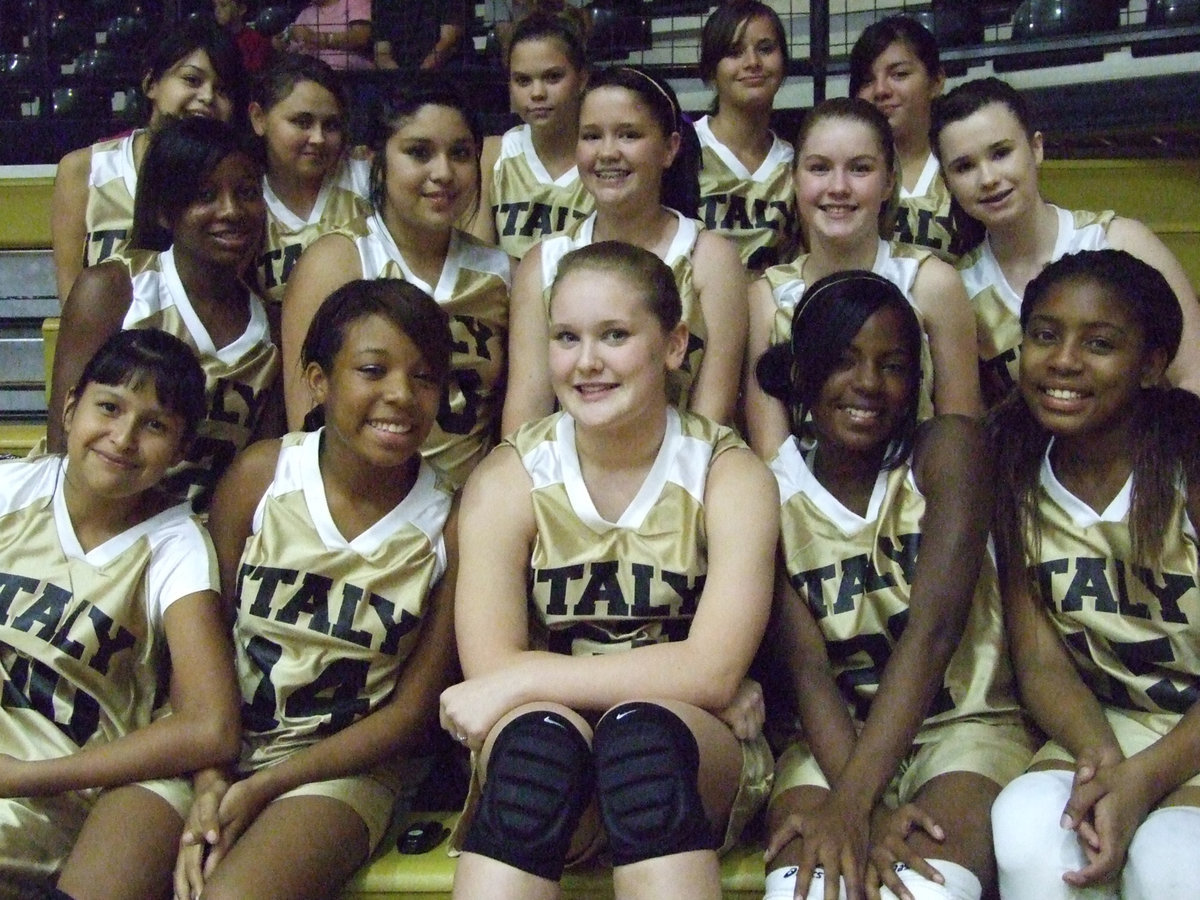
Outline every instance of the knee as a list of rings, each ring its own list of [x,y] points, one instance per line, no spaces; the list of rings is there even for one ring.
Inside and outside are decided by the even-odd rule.
[[[1069,896],[1061,875],[1066,871],[1081,868],[1086,862],[1073,831],[1063,830],[1059,823],[1071,791],[1072,775],[1069,771],[1054,770],[1028,773],[1017,778],[1001,791],[992,808],[992,823],[996,860],[1002,896],[1016,900],[1035,898],[1042,900]]]
[[[927,861],[942,875],[943,883],[938,883],[927,878],[911,869],[905,869],[899,873],[899,877],[914,900],[980,900],[982,893],[982,885],[978,877],[967,868],[951,861],[931,858]]]
[[[699,750],[693,733],[679,717],[658,704],[639,701],[620,705],[609,711],[596,726],[593,745],[599,805],[614,861],[618,866],[694,850],[714,850],[718,845],[705,812],[699,790]]]
[[[1122,874],[1122,896],[1128,900],[1144,900],[1191,896],[1195,891],[1200,868],[1195,861],[1195,848],[1200,845],[1200,809],[1193,807],[1168,807],[1152,811],[1135,833]]]
[[[542,709],[525,713],[509,721],[493,740],[481,800],[464,842],[463,850],[492,858],[539,877],[557,881],[561,877],[565,856],[575,828],[594,791],[594,778],[589,745],[579,730],[566,718],[555,711]]]

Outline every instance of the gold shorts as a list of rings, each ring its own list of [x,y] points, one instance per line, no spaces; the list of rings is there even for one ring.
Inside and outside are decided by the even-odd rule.
[[[1129,757],[1154,744],[1175,726],[1183,718],[1180,714],[1137,711],[1105,707],[1104,713],[1125,756]],[[1048,740],[1034,756],[1030,766],[1050,760],[1062,762],[1073,769],[1074,757],[1056,741]],[[1200,773],[1185,781],[1180,787],[1200,787]]]
[[[989,724],[977,722],[961,722],[941,726],[925,741],[917,745],[902,759],[884,794],[883,801],[893,808],[911,801],[923,786],[937,776],[954,772],[969,772],[982,775],[1002,787],[1026,769],[1033,754],[1035,742],[1027,730],[1019,724]],[[828,782],[806,743],[797,740],[787,748],[777,762],[772,800],[787,789],[804,786],[829,787]]]

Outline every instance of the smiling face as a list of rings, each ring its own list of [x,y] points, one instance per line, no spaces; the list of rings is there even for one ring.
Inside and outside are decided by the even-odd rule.
[[[586,80],[586,76],[573,65],[561,41],[552,37],[539,37],[521,41],[513,46],[510,58],[509,84],[510,100],[513,111],[532,127],[549,131],[571,130],[577,127],[581,94]]]
[[[739,107],[770,107],[782,83],[784,75],[784,55],[773,23],[766,16],[753,16],[742,23],[731,46],[717,64],[713,80],[720,104]]]
[[[902,316],[898,310],[884,305],[867,318],[820,389],[811,411],[819,445],[825,452],[835,447],[838,453],[881,457],[889,442],[905,422],[906,413],[915,401],[918,381],[919,362],[911,353]]]
[[[374,313],[345,325],[343,342],[328,373],[317,363],[309,363],[305,374],[315,402],[325,405],[326,451],[340,459],[383,468],[395,467],[415,458],[434,424],[443,391],[442,382],[409,336],[386,317]]]
[[[444,231],[452,227],[472,201],[478,186],[478,149],[467,122],[459,111],[450,107],[427,104],[403,120],[384,146],[384,169],[385,199],[382,215],[393,233],[406,232]]]
[[[869,78],[858,91],[857,96],[872,103],[887,117],[897,142],[903,144],[910,140],[927,136],[930,124],[930,109],[933,98],[941,93],[945,76],[930,73],[909,44],[903,41],[894,41],[872,62]]]
[[[821,239],[839,243],[874,242],[878,236],[881,209],[893,191],[893,178],[886,161],[884,150],[874,130],[865,122],[839,116],[825,118],[813,125],[798,150],[794,181],[798,212],[810,241]]]
[[[963,119],[946,125],[939,136],[940,157],[946,183],[964,210],[990,230],[997,227],[1022,227],[1036,211],[1040,202],[1038,187],[1038,169],[1043,157],[1042,137],[1039,132],[1029,136],[1014,113],[1004,103],[990,103]]]
[[[552,383],[560,405],[584,428],[634,425],[666,405],[666,373],[681,366],[687,343],[687,326],[681,323],[667,332],[644,298],[645,287],[618,271],[579,267],[558,279],[551,302],[549,360]]]
[[[663,174],[670,166],[679,150],[679,133],[665,134],[648,107],[634,91],[615,86],[606,86],[591,90],[584,99],[581,109],[576,159],[584,186],[594,196],[598,206],[628,204],[657,206],[660,201]]]
[[[169,468],[182,458],[187,427],[184,418],[159,402],[156,390],[149,379],[142,379],[136,386],[89,383],[77,397],[73,392],[65,406],[63,416],[68,462],[67,480],[69,489],[91,499],[123,500],[133,498],[156,485],[164,476]]]
[[[304,80],[296,84],[287,96],[266,110],[256,103],[250,105],[250,117],[255,133],[264,139],[267,152],[268,172],[273,175],[289,176],[305,181],[319,182],[339,162],[345,142],[344,114],[335,95],[316,82]]]
[[[173,245],[177,256],[186,255],[194,259],[224,267],[240,267],[256,253],[262,240],[266,211],[261,182],[261,171],[256,163],[243,153],[234,151],[220,161],[200,186],[197,197],[185,208],[171,228]]]
[[[1020,391],[1026,403],[1039,423],[1063,441],[1085,440],[1094,447],[1105,441],[1128,442],[1140,390],[1159,384],[1167,362],[1165,350],[1147,351],[1144,331],[1127,306],[1111,289],[1082,278],[1062,281],[1049,287],[1032,311],[1023,336],[1020,355]]]
[[[152,104],[151,127],[158,125],[164,116],[199,116],[229,122],[233,111],[233,104],[227,85],[222,84],[205,50],[197,49],[174,64],[156,80],[143,84],[143,91]]]

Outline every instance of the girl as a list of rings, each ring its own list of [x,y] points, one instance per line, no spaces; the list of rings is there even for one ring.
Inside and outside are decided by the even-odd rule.
[[[596,211],[566,234],[547,239],[527,254],[517,272],[513,294],[513,322],[509,345],[510,373],[503,418],[503,434],[551,412],[555,398],[547,374],[547,315],[549,291],[560,259],[569,250],[602,240],[621,240],[654,252],[672,268],[683,304],[690,342],[684,364],[670,375],[670,402],[722,423],[732,419],[746,327],[745,275],[734,247],[720,236],[705,232],[696,220],[698,147],[670,89],[639,70],[619,66],[596,74],[589,80],[581,111],[577,160],[585,186],[595,199]]]
[[[926,249],[890,241],[894,209],[894,151],[886,118],[868,103],[859,99],[831,99],[819,105],[806,116],[798,135],[794,179],[797,207],[809,251],[789,264],[771,268],[752,286],[745,397],[745,411],[751,444],[764,459],[776,451],[790,433],[785,405],[761,391],[749,366],[772,344],[788,342],[795,306],[808,285],[831,273],[857,269],[870,270],[896,283],[917,312],[923,331],[919,417],[924,418],[935,412],[977,415],[981,410],[975,356],[974,319],[957,272]]]
[[[1196,524],[1200,519],[1200,403],[1193,394],[1168,388],[1161,377],[1180,344],[1183,320],[1174,288],[1155,268],[1125,252],[1110,249],[1063,255],[1029,283],[1022,303],[1019,390],[993,411],[989,424],[1000,464],[996,535],[1004,587],[1006,623],[1022,697],[1030,716],[1049,738],[1029,770],[1001,793],[992,812],[1002,895],[1013,900],[1071,898],[1180,899],[1194,895],[1199,871],[1193,849],[1200,840],[1200,667],[1196,652],[1200,616]]]
[[[353,229],[319,238],[301,257],[285,294],[282,323],[285,395],[289,425],[297,430],[312,406],[311,394],[301,377],[300,348],[316,309],[335,288],[358,278],[399,278],[414,284],[434,297],[450,314],[455,346],[447,393],[424,452],[458,487],[495,441],[504,371],[511,260],[501,251],[484,245],[453,227],[476,196],[479,182],[479,127],[458,93],[428,80],[413,80],[407,90],[396,95],[382,111],[373,143],[371,178],[372,216],[356,222]]]
[[[564,230],[593,211],[593,198],[584,188],[575,159],[581,96],[588,77],[583,38],[565,16],[537,11],[516,23],[507,59],[510,103],[525,124],[484,140],[482,155],[481,213],[472,218],[472,233],[486,242],[496,244],[518,260],[541,239]]]
[[[761,736],[762,698],[756,684],[742,681],[768,618],[771,556],[777,522],[769,475],[730,429],[669,406],[666,375],[685,359],[688,337],[671,271],[653,253],[627,244],[605,240],[564,256],[551,294],[550,370],[561,413],[521,428],[481,464],[464,492],[463,559],[456,600],[456,631],[466,681],[442,693],[442,726],[477,752],[484,781],[478,810],[468,828],[454,883],[454,897],[556,898],[564,861],[587,858],[607,835],[617,898],[719,898],[717,848],[731,843],[768,788],[770,752]]]
[[[958,263],[978,321],[980,363],[986,398],[994,405],[1014,384],[1018,369],[1017,353],[1023,335],[1017,317],[1025,287],[1046,264],[1069,252],[1107,248],[1124,249],[1159,270],[1170,283],[1182,308],[1184,324],[1183,348],[1168,372],[1173,384],[1200,393],[1200,309],[1187,276],[1173,254],[1139,221],[1115,216],[1111,211],[1098,213],[1062,210],[1043,199],[1038,188],[1038,170],[1043,158],[1042,134],[1033,130],[1025,103],[1015,89],[993,77],[960,85],[935,104],[932,138],[954,198],[964,244],[971,251]]]
[[[263,142],[266,162],[263,190],[267,211],[266,239],[257,263],[260,280],[278,325],[278,309],[290,272],[305,248],[323,234],[346,225],[369,212],[369,161],[349,157],[345,152],[346,99],[336,74],[327,64],[309,55],[284,54],[256,81],[249,109],[251,126]]]
[[[152,139],[141,174],[129,253],[82,271],[65,303],[53,366],[48,447],[60,451],[65,441],[58,426],[68,390],[94,349],[111,334],[122,329],[157,327],[178,335],[194,349],[205,369],[208,412],[183,461],[172,471],[165,488],[192,499],[198,510],[205,510],[217,477],[255,433],[278,433],[278,404],[275,392],[279,354],[270,340],[264,306],[243,278],[261,243],[265,215],[261,185],[262,173],[251,147],[228,126],[206,118],[179,119],[159,130]]]
[[[132,220],[138,174],[152,134],[173,118],[197,116],[227,121],[239,119],[245,106],[241,91],[245,78],[238,50],[226,33],[209,22],[190,20],[170,31],[154,44],[144,68],[141,88],[151,105],[150,121],[144,129],[68,153],[58,165],[51,205],[51,232],[59,301],[64,304],[81,269],[111,257],[128,238]]]
[[[0,637],[0,662],[4,675],[4,701],[0,719],[0,897],[37,897],[57,875],[58,897],[143,899],[165,895],[186,809],[187,783],[173,777],[232,758],[239,742],[231,649],[220,611],[215,561],[208,536],[186,507],[177,505],[158,488],[169,468],[181,458],[204,413],[204,375],[188,346],[164,332],[148,329],[114,334],[91,356],[61,411],[66,453],[0,463],[0,562],[5,586]],[[169,670],[169,713],[162,714]]]
[[[781,555],[777,569],[775,655],[787,663],[802,732],[779,759],[769,817],[767,900],[837,898],[840,878],[849,896],[875,895],[881,883],[903,900],[978,900],[993,868],[988,821],[989,806],[1003,785],[1021,771],[1032,751],[1011,686],[994,567],[984,551],[991,508],[989,467],[981,428],[967,418],[940,416],[917,425],[922,331],[914,310],[895,283],[872,273],[850,270],[815,281],[797,307],[789,343],[774,346],[759,363],[758,376],[767,390],[789,406],[794,430],[771,461],[782,504]],[[801,432],[816,436],[811,450],[802,450]]]
[[[421,458],[420,449],[434,422],[450,364],[452,342],[446,313],[416,286],[393,280],[353,281],[332,294],[314,318],[302,354],[306,382],[324,413],[324,428],[257,444],[239,457],[219,486],[210,521],[234,635],[242,694],[243,749],[236,773],[207,771],[197,778],[197,797],[176,871],[176,897],[235,898],[333,898],[382,838],[397,798],[415,789],[435,720],[438,692],[449,683],[454,665],[450,596],[455,560],[450,490]]]
[[[945,78],[935,38],[920,22],[906,16],[891,16],[866,27],[855,44],[850,55],[850,94],[873,103],[887,118],[893,134],[900,174],[900,198],[895,227],[896,240],[931,248],[942,258],[954,263],[959,252],[956,245],[954,226],[950,213],[951,197],[931,148],[929,136],[932,102],[942,91]]]
[[[736,246],[743,263],[756,273],[779,262],[779,250],[794,243],[796,219],[791,179],[792,145],[776,136],[769,128],[774,98],[786,76],[788,40],[777,12],[758,0],[739,0],[718,6],[705,23],[701,36],[699,69],[702,80],[716,89],[711,113],[694,124],[702,149],[700,215],[707,228],[727,236]]]

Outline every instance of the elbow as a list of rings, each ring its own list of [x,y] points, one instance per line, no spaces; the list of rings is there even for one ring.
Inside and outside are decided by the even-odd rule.
[[[234,708],[232,714],[215,715],[209,716],[195,725],[193,746],[196,758],[194,762],[197,768],[212,766],[219,766],[235,762],[240,754],[241,744],[241,729],[240,712]]]

